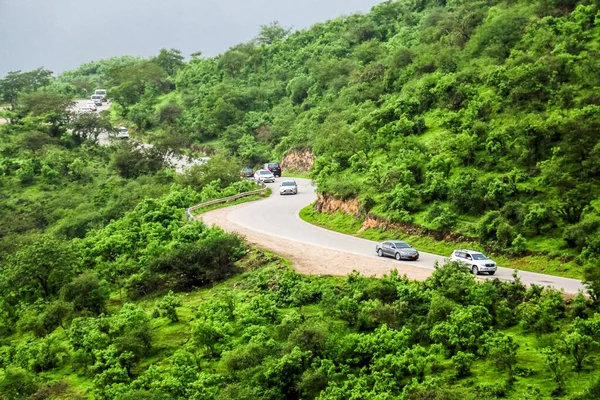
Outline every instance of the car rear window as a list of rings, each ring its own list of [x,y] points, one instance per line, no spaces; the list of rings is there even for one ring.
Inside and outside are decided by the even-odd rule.
[[[279,168],[279,164],[277,163],[269,163],[268,166],[270,168]]]

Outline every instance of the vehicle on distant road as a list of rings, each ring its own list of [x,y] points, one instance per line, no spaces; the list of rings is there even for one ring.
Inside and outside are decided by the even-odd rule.
[[[396,241],[387,241],[380,243],[376,244],[376,252],[379,257],[387,256],[392,257],[399,261],[403,259],[408,260],[418,260],[419,256],[419,252],[410,245],[403,241]]]
[[[254,170],[251,168],[243,168],[240,174],[241,178],[253,178],[254,176]]]
[[[93,111],[97,111],[97,107],[95,103],[91,101],[89,101],[86,103],[86,107],[88,107]]]
[[[116,138],[121,139],[128,139],[129,137],[129,133],[127,128],[125,127],[119,127],[118,130],[116,137]]]
[[[471,271],[474,275],[478,275],[482,272],[486,272],[490,275],[494,275],[497,269],[497,263],[490,259],[484,254],[480,252],[472,250],[455,250],[450,257],[450,261],[457,261],[462,263],[468,266]]]
[[[95,95],[97,95],[101,96],[103,102],[106,102],[107,100],[106,93],[107,95],[107,93],[105,89],[98,89],[95,91]]]
[[[292,194],[294,195],[298,193],[297,183],[293,180],[285,180],[280,184],[279,193],[281,195],[288,194]]]
[[[263,167],[263,169],[268,170],[272,172],[274,176],[279,177],[281,177],[282,171],[279,164],[277,163],[265,163]]]
[[[255,172],[254,177],[255,181],[258,183],[275,182],[275,177],[273,173],[271,171],[262,169],[264,170],[259,170]]]
[[[92,111],[93,110],[89,107],[80,107],[78,110],[79,113],[91,113]]]
[[[102,96],[100,95],[95,94],[91,96],[91,101],[95,103],[98,106],[102,106]]]

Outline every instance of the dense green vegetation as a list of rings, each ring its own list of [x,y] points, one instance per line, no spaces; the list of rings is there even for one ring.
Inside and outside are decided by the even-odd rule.
[[[86,256],[100,275],[114,281],[134,270],[120,291],[107,300],[110,283],[87,272],[63,287],[57,301],[34,304],[36,312],[26,312],[18,325],[20,335],[9,337],[0,348],[0,392],[8,399],[30,398],[167,399],[393,399],[511,399],[563,397],[575,399],[597,399],[600,377],[596,372],[600,338],[599,319],[594,306],[580,296],[567,303],[559,292],[537,287],[527,290],[518,282],[476,281],[458,265],[447,264],[425,282],[412,282],[393,273],[381,279],[366,278],[354,273],[343,279],[297,275],[278,258],[256,250],[246,253],[240,240],[198,224],[173,227],[167,236],[176,236],[179,248],[140,268],[131,264],[122,269],[119,258],[146,259],[151,250],[137,250],[156,238],[144,237],[128,249],[119,249],[114,261],[104,258],[106,242],[153,225],[164,229],[169,217],[158,224],[151,220],[165,215],[156,211],[184,197],[179,193],[160,202],[147,203],[88,239],[99,244],[82,243]],[[190,284],[190,280],[179,280],[180,272],[190,273],[192,254],[203,259],[202,280],[215,282],[234,271],[248,271],[215,287],[181,295],[164,289]],[[163,289],[137,301],[132,301],[156,283]],[[183,251],[185,241],[200,238],[200,244]],[[152,277],[150,286],[135,276],[147,273]],[[218,257],[213,250],[234,245]],[[210,253],[200,250],[209,242]]]
[[[579,264],[595,264],[598,252],[598,177],[599,77],[596,60],[599,52],[598,3],[592,0],[480,1],[400,1],[383,2],[368,14],[339,18],[292,34],[278,25],[264,26],[256,40],[235,46],[216,58],[202,58],[198,53],[184,63],[175,51],[162,50],[161,55],[113,73],[109,84],[120,113],[139,129],[181,144],[191,138],[196,144],[209,143],[254,165],[269,159],[278,159],[290,149],[309,147],[318,157],[312,172],[321,192],[344,199],[359,198],[364,212],[403,224],[415,223],[435,232],[454,232],[474,238],[489,249],[515,255],[533,253],[573,259]]]
[[[600,4],[592,0],[480,0],[386,1],[367,14],[339,18],[296,33],[276,24],[263,27],[255,40],[235,46],[214,59],[195,54],[186,63],[178,50],[164,50],[150,59],[123,57],[90,63],[54,79],[50,71],[11,72],[0,81],[0,99],[11,108],[0,113],[9,122],[0,126],[0,399],[27,399],[381,399],[600,398],[600,313],[598,169]],[[487,281],[479,284],[456,264],[440,267],[426,282],[412,282],[393,273],[379,280],[352,274],[344,279],[296,275],[281,258],[248,247],[240,237],[184,219],[184,209],[193,204],[250,190],[253,184],[239,180],[239,167],[280,159],[288,150],[309,147],[318,158],[311,172],[321,194],[360,201],[361,217],[370,214],[398,224],[416,224],[431,232],[463,234],[504,255],[546,255],[571,261],[567,274],[577,276],[586,264],[590,298],[565,299],[560,292],[515,282]],[[87,96],[98,87],[107,88],[113,104],[109,112],[97,117],[77,117],[69,110],[74,97]],[[121,142],[97,147],[98,135],[122,119],[133,127],[134,135],[156,144],[149,149]],[[210,162],[177,176],[167,163],[169,152],[216,153]],[[340,214],[328,222],[355,233],[360,222]]]

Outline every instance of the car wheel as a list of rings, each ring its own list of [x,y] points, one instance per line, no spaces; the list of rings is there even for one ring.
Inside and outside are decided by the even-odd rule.
[[[396,253],[395,255],[395,259],[399,261],[401,260],[401,256],[400,253]]]
[[[492,276],[495,274],[495,271],[491,271],[493,272],[488,272],[489,275]]]
[[[477,266],[473,265],[471,271],[473,275],[479,275],[479,271]]]
[[[377,251],[377,255],[380,257],[383,257],[383,253],[382,249],[378,249]]]

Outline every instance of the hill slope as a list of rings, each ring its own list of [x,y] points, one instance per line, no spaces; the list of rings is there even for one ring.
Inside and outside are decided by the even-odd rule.
[[[185,64],[176,51],[165,51],[150,61],[141,61],[134,73],[126,68],[112,74],[112,91],[120,112],[141,130],[183,141],[184,136],[198,143],[210,143],[254,165],[281,157],[291,149],[310,148],[317,158],[311,172],[323,194],[343,199],[359,199],[362,213],[401,223],[415,223],[431,231],[454,232],[476,238],[492,249],[518,254],[530,251],[558,256],[580,257],[584,263],[599,252],[598,171],[600,161],[597,130],[600,126],[600,73],[596,62],[599,52],[598,2],[589,1],[549,0],[535,1],[398,1],[382,3],[367,14],[344,17],[289,34],[277,24],[264,28],[257,40],[235,46],[212,60],[195,56]]]

